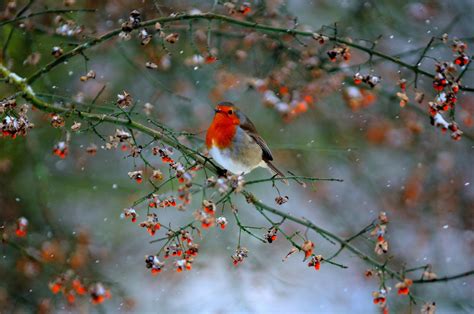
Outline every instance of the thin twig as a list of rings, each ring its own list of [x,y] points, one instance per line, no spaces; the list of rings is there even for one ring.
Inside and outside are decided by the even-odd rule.
[[[421,284],[424,283],[445,282],[448,281],[462,278],[474,275],[474,270],[470,270],[459,274],[437,278],[431,279],[426,279],[414,280],[413,283]]]
[[[51,9],[47,10],[41,11],[31,13],[26,15],[16,17],[12,19],[0,22],[0,27],[9,24],[22,20],[37,16],[45,15],[50,14],[74,13],[81,12],[86,12],[90,13],[97,12],[97,10],[95,9]]]

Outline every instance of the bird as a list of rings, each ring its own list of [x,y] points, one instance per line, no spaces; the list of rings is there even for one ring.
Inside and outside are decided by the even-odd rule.
[[[285,177],[283,173],[272,163],[273,156],[267,144],[258,133],[255,126],[251,121],[240,109],[230,102],[225,101],[219,103],[214,110],[215,112],[213,120],[208,129],[206,135],[206,146],[211,156],[217,163],[228,171],[234,174],[241,175],[247,174],[256,168],[261,167],[270,169],[278,176]]]

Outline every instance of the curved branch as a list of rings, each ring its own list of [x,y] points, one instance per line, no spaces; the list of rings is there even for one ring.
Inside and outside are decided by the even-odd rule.
[[[144,27],[151,26],[158,22],[164,24],[175,21],[194,20],[217,20],[225,22],[229,24],[251,29],[267,32],[286,34],[295,36],[312,37],[314,33],[312,32],[277,27],[241,20],[226,16],[212,13],[205,13],[201,14],[184,14],[161,18],[157,18],[142,22],[139,27]],[[76,47],[45,66],[36,72],[28,79],[28,83],[31,84],[44,74],[48,72],[55,67],[72,57],[79,54],[85,50],[108,40],[116,36],[122,31],[120,27],[101,36]],[[331,41],[338,43],[344,44],[355,49],[365,52],[371,56],[377,56],[381,58],[413,71],[416,75],[423,75],[430,78],[434,78],[433,74],[420,69],[417,65],[412,65],[397,58],[386,54],[373,48],[369,48],[338,37],[325,35]],[[460,86],[460,89],[465,91],[474,92],[474,88]]]
[[[415,283],[420,284],[425,283],[444,282],[452,280],[454,280],[474,275],[474,270],[469,270],[471,271],[466,271],[466,272],[454,275],[431,279],[426,279],[414,280],[413,283]]]
[[[249,185],[261,183],[266,182],[285,181],[286,180],[294,180],[298,182],[298,180],[313,182],[314,181],[328,181],[341,182],[345,181],[343,179],[331,178],[321,178],[302,176],[297,176],[291,175],[293,176],[278,177],[274,177],[266,179],[258,179],[250,181],[246,181],[245,184],[246,186]]]

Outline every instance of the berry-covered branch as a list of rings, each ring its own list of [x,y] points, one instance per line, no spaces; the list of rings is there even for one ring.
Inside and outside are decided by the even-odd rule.
[[[296,251],[304,251],[307,258],[312,257],[310,263],[316,267],[321,262],[327,262],[336,266],[346,267],[331,260],[343,249],[347,249],[379,271],[395,279],[403,281],[405,277],[403,271],[398,272],[387,266],[387,262],[380,262],[362,251],[350,242],[355,238],[374,229],[383,231],[384,227],[372,223],[352,237],[345,239],[303,218],[299,218],[272,207],[260,201],[250,192],[242,188],[246,185],[279,180],[276,178],[250,181],[237,188],[233,189],[223,197],[224,202],[231,197],[231,192],[240,192],[272,225],[271,230],[279,230],[291,244],[295,247]],[[94,113],[61,107],[52,105],[38,97],[27,81],[0,64],[0,72],[7,82],[16,88],[26,100],[42,111],[59,114],[68,114],[89,121],[105,122],[123,126],[151,136],[152,138],[178,150],[185,156],[187,156],[214,174],[222,174],[223,170],[215,164],[208,158],[194,149],[182,144],[174,137],[170,136],[167,132],[157,130],[135,121],[129,113],[123,113],[126,117]],[[293,240],[294,236],[290,236],[284,233],[281,228],[281,223],[274,223],[264,212],[268,212],[280,217],[285,221],[291,221],[315,231],[330,242],[339,244],[340,248],[335,254],[326,260],[321,256],[313,254],[313,246],[312,242],[305,241],[301,246]],[[413,281],[413,283],[420,283],[452,280],[472,275],[474,271],[468,271],[461,274],[434,279]],[[284,179],[315,181],[321,180],[330,181],[342,181],[338,179],[325,179],[296,176],[289,176]],[[245,232],[261,240],[258,236],[249,231],[249,227],[241,223],[237,212],[234,212],[238,226]],[[156,225],[155,217],[150,215],[149,219],[141,224],[154,232]],[[240,248],[236,258],[240,261],[247,253]],[[167,237],[168,243],[177,237],[178,232],[174,231]],[[377,244],[381,246],[380,250],[385,250],[383,246],[384,240],[382,231]],[[186,227],[178,229],[180,233],[186,231]],[[154,185],[156,192],[161,188]],[[191,224],[187,227],[194,229]],[[128,213],[133,216],[133,211]],[[270,236],[272,236],[274,231],[271,231]],[[150,194],[144,198],[149,198]],[[215,208],[210,211],[215,212]],[[164,184],[170,181],[165,181]]]
[[[213,13],[206,13],[202,14],[177,14],[167,17],[163,17],[147,20],[136,25],[135,28],[141,28],[155,25],[156,23],[165,24],[177,21],[200,20],[215,20],[249,29],[252,29],[260,31],[306,37],[311,37],[316,39],[323,38],[336,43],[343,44],[347,46],[366,53],[371,57],[376,56],[407,69],[413,72],[417,75],[423,75],[430,78],[435,78],[435,75],[419,68],[418,64],[413,65],[403,61],[396,57],[384,53],[375,49],[375,45],[368,47],[361,45],[334,35],[329,35],[293,29],[277,27],[251,22]],[[117,36],[122,32],[122,28],[118,28],[104,34],[101,36],[86,42],[63,54],[53,61],[49,63],[28,78],[29,85],[34,82],[44,74],[47,73],[60,64],[90,48],[109,40]],[[460,85],[459,88],[465,91],[474,92],[474,88]]]

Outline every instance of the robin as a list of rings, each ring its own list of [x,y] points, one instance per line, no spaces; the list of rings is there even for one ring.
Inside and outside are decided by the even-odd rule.
[[[272,164],[273,157],[269,148],[257,131],[253,123],[233,104],[229,102],[222,102],[216,105],[214,118],[206,133],[206,144],[212,158],[223,167],[227,170],[235,174],[245,174],[250,172],[257,167],[269,168],[279,176],[284,177],[284,174]]]

